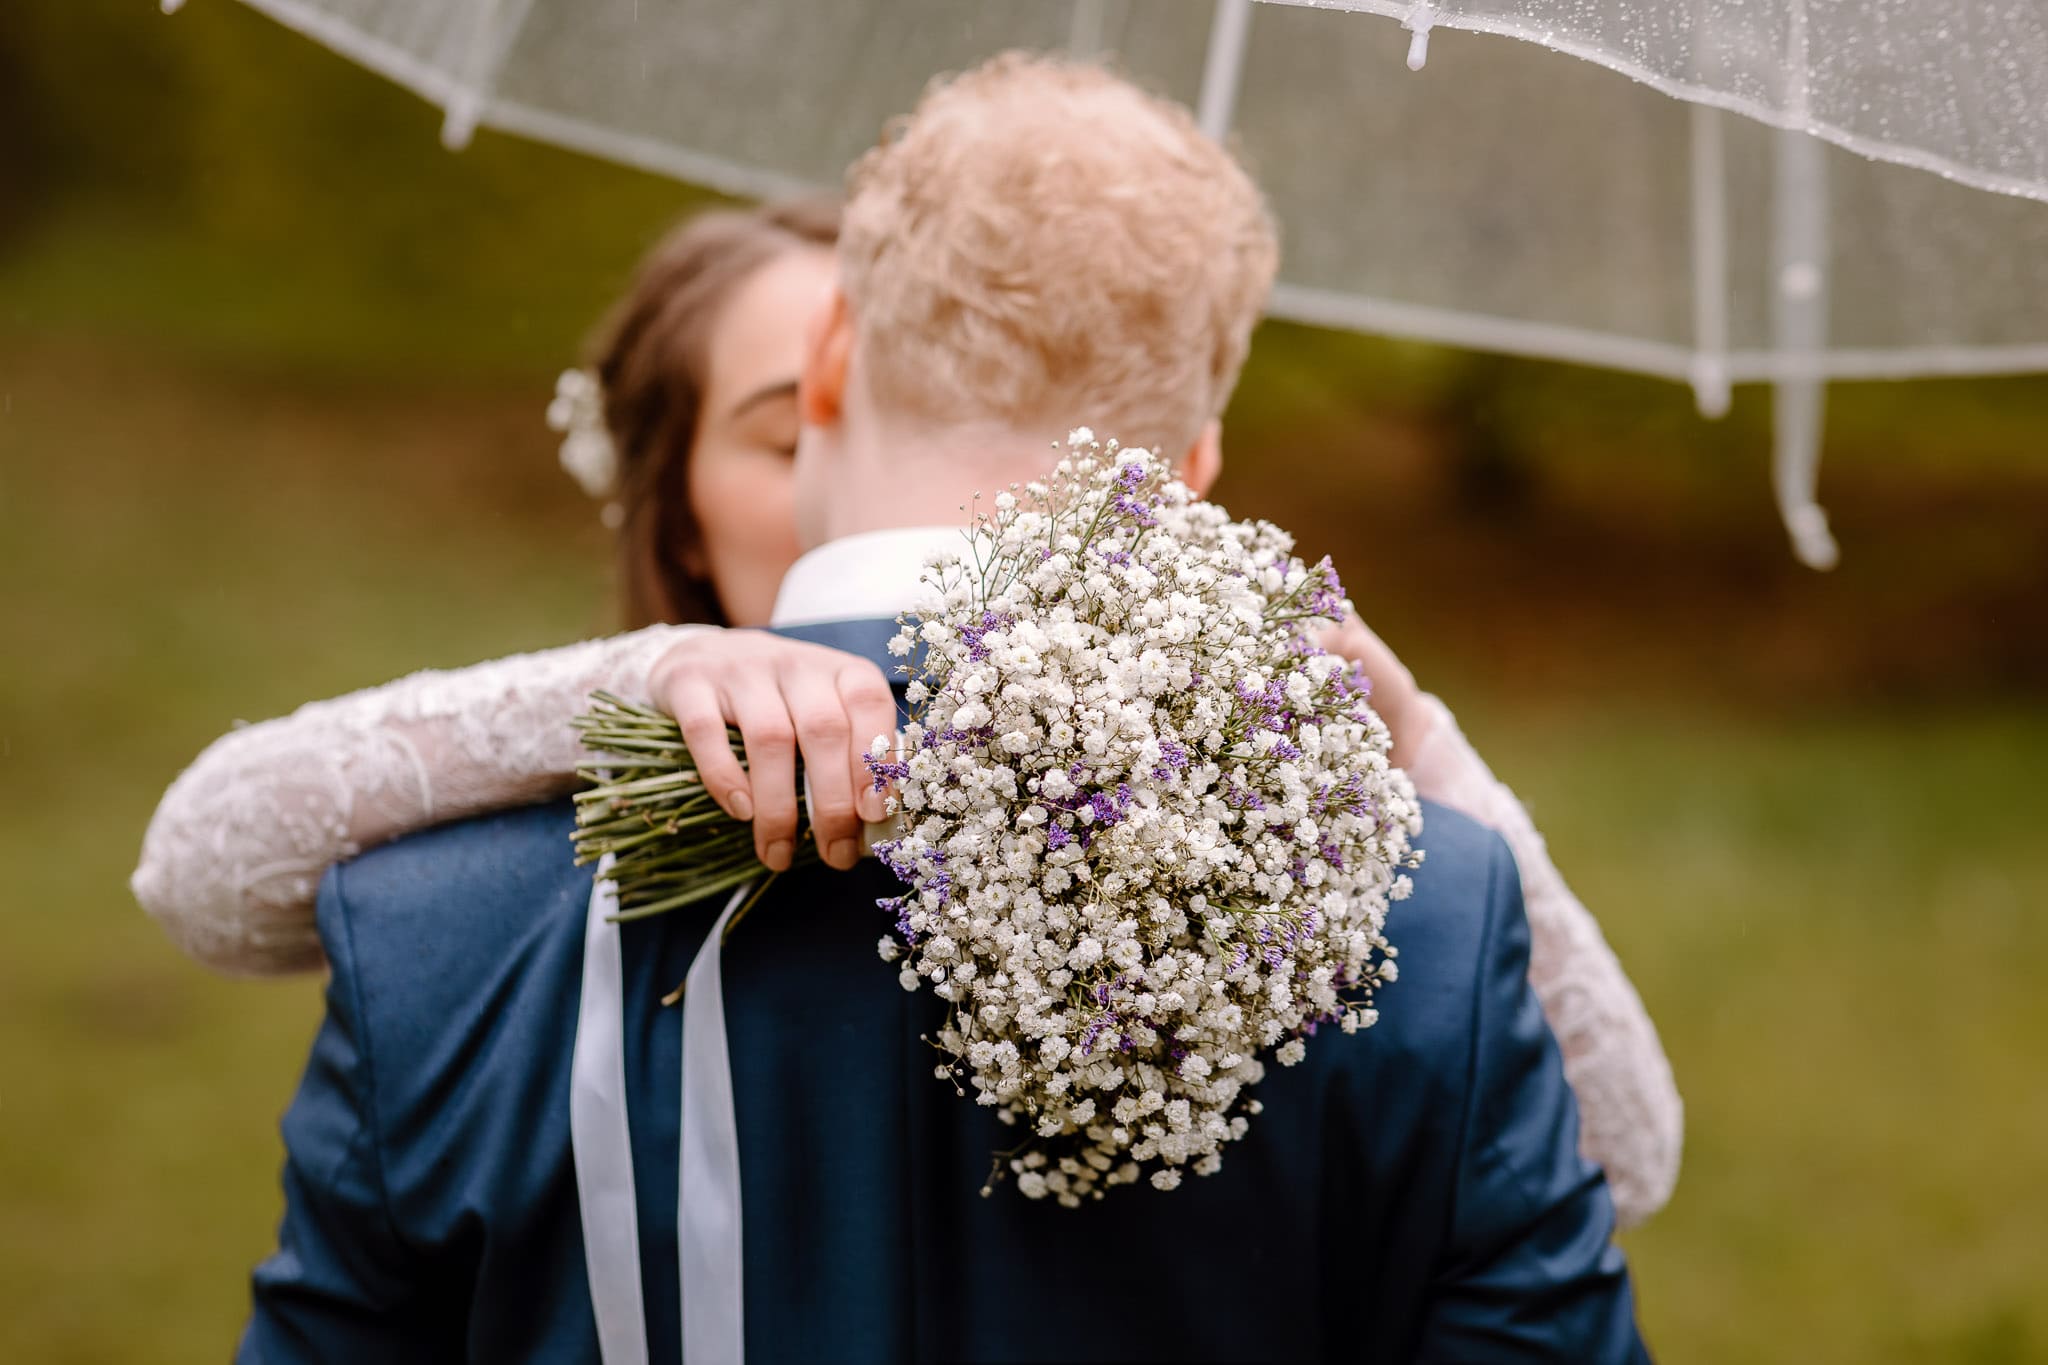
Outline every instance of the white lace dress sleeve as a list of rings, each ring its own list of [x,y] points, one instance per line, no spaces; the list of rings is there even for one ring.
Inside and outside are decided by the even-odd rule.
[[[318,882],[328,867],[396,837],[445,821],[560,795],[587,756],[566,724],[594,689],[644,697],[648,669],[691,626],[657,628],[449,671],[419,673],[383,686],[307,705],[288,716],[231,731],[205,750],[167,791],[150,824],[131,885],[138,900],[188,954],[221,972],[259,977],[317,968],[323,960],[313,914]],[[1564,883],[1523,807],[1470,747],[1446,707],[1429,697],[1432,723],[1408,769],[1421,794],[1470,814],[1503,835],[1517,858],[1532,935],[1531,981],[1563,1050],[1565,1070],[1581,1108],[1583,1151],[1606,1170],[1622,1226],[1635,1225],[1664,1205],[1676,1180],[1682,1141],[1682,1106],[1653,1024],[1593,918]]]
[[[131,886],[136,898],[186,952],[211,968],[235,975],[270,975],[316,968],[324,961],[313,914],[318,884],[327,867],[396,837],[441,822],[557,796],[569,790],[585,754],[568,724],[594,689],[645,697],[648,670],[668,646],[694,627],[656,626],[632,633],[449,671],[424,671],[383,686],[304,706],[288,716],[233,730],[209,746],[166,792],[150,824]]]
[[[1667,1059],[1643,1003],[1592,916],[1565,884],[1524,808],[1473,749],[1442,702],[1427,697],[1432,722],[1408,770],[1421,794],[1474,817],[1503,836],[1517,859],[1532,938],[1530,980],[1563,1053],[1564,1069],[1581,1111],[1581,1152],[1605,1169],[1621,1227],[1636,1226],[1666,1204],[1677,1179],[1683,1136],[1683,1109]]]

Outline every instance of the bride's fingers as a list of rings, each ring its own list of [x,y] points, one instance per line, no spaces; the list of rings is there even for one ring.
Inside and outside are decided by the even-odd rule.
[[[660,702],[677,721],[686,745],[706,789],[726,813],[744,822],[752,819],[755,812],[747,774],[734,753],[729,739],[727,718],[716,690],[707,682],[699,680],[673,681]]]
[[[849,766],[853,729],[844,703],[836,689],[832,675],[819,668],[813,659],[783,671],[782,684],[804,763],[813,834],[826,865],[843,870],[858,862],[860,823]]]
[[[772,871],[786,871],[793,862],[798,814],[795,770],[796,742],[789,709],[781,693],[774,687],[761,685],[758,678],[745,686],[720,691],[725,711],[740,729],[754,805],[754,834],[757,857]]]
[[[894,696],[884,675],[872,662],[863,659],[850,661],[840,672],[836,680],[838,694],[851,721],[851,768],[858,812],[865,822],[878,822],[886,817],[886,800],[865,763],[867,750],[877,736],[890,737],[893,747],[897,716]]]

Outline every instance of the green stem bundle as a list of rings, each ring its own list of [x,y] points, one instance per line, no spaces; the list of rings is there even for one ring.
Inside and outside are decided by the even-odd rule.
[[[589,711],[571,721],[586,747],[609,761],[578,770],[589,788],[576,794],[575,860],[580,867],[613,856],[610,876],[618,891],[618,922],[642,919],[733,891],[751,882],[762,883],[746,908],[750,908],[773,874],[756,856],[752,826],[727,814],[704,786],[676,721],[658,710],[597,691]],[[818,862],[819,855],[805,819],[800,816],[793,867]],[[743,768],[746,761],[737,730],[727,730]]]

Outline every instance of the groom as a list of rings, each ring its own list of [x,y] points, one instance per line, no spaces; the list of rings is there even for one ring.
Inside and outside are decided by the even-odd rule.
[[[1141,1186],[1071,1210],[982,1184],[1011,1133],[933,1076],[934,1001],[902,991],[874,954],[892,879],[874,864],[785,875],[723,953],[725,1004],[742,1176],[746,1354],[757,1361],[1634,1361],[1644,1358],[1604,1182],[1577,1154],[1574,1102],[1527,977],[1528,939],[1513,862],[1500,840],[1451,811],[1429,807],[1414,895],[1389,916],[1403,969],[1371,1031],[1319,1036],[1301,1065],[1268,1071],[1261,1115],[1218,1173],[1164,1195]],[[877,658],[926,552],[952,535],[968,495],[1044,472],[1051,439],[1074,423],[1178,452],[1197,487],[1217,473],[1217,424],[1275,264],[1272,235],[1255,188],[1182,112],[1092,68],[1008,57],[934,90],[898,136],[855,168],[836,291],[811,333],[801,388],[800,517],[811,551],[786,578],[776,612],[781,629]],[[713,916],[705,907],[623,926],[623,1063],[638,1271],[592,1273],[569,1112],[591,876],[568,865],[569,810],[557,803],[414,836],[332,872],[320,892],[320,927],[333,971],[327,1017],[285,1126],[287,1211],[278,1251],[259,1268],[243,1361],[596,1361],[595,1297],[645,1304],[623,1359],[678,1360],[679,1012],[657,1002],[690,966]]]

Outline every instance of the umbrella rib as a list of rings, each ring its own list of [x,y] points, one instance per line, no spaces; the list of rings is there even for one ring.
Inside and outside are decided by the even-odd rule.
[[[1197,125],[1212,139],[1221,141],[1230,129],[1242,76],[1245,50],[1251,18],[1252,0],[1216,0],[1210,36],[1197,106]]]
[[[1078,57],[1095,57],[1104,50],[1105,18],[1105,0],[1075,0],[1073,12],[1070,19],[1067,51]]]
[[[468,41],[445,107],[442,141],[450,150],[461,150],[468,145],[489,107],[498,74],[532,11],[534,0],[474,0]]]
[[[1826,175],[1823,143],[1803,133],[1781,131],[1776,134],[1774,225],[1775,268],[1772,315],[1774,348],[1784,356],[1804,356],[1824,349],[1828,333]],[[1815,497],[1824,406],[1824,381],[1817,376],[1786,374],[1774,382],[1774,485],[1779,509],[1798,558],[1810,568],[1827,569],[1837,563],[1838,549]]]
[[[1692,211],[1693,215],[1692,254],[1695,351],[1692,378],[1697,408],[1705,417],[1716,418],[1726,415],[1730,402],[1730,381],[1728,373],[1728,262],[1725,149],[1720,111],[1694,104],[1691,108]]]

